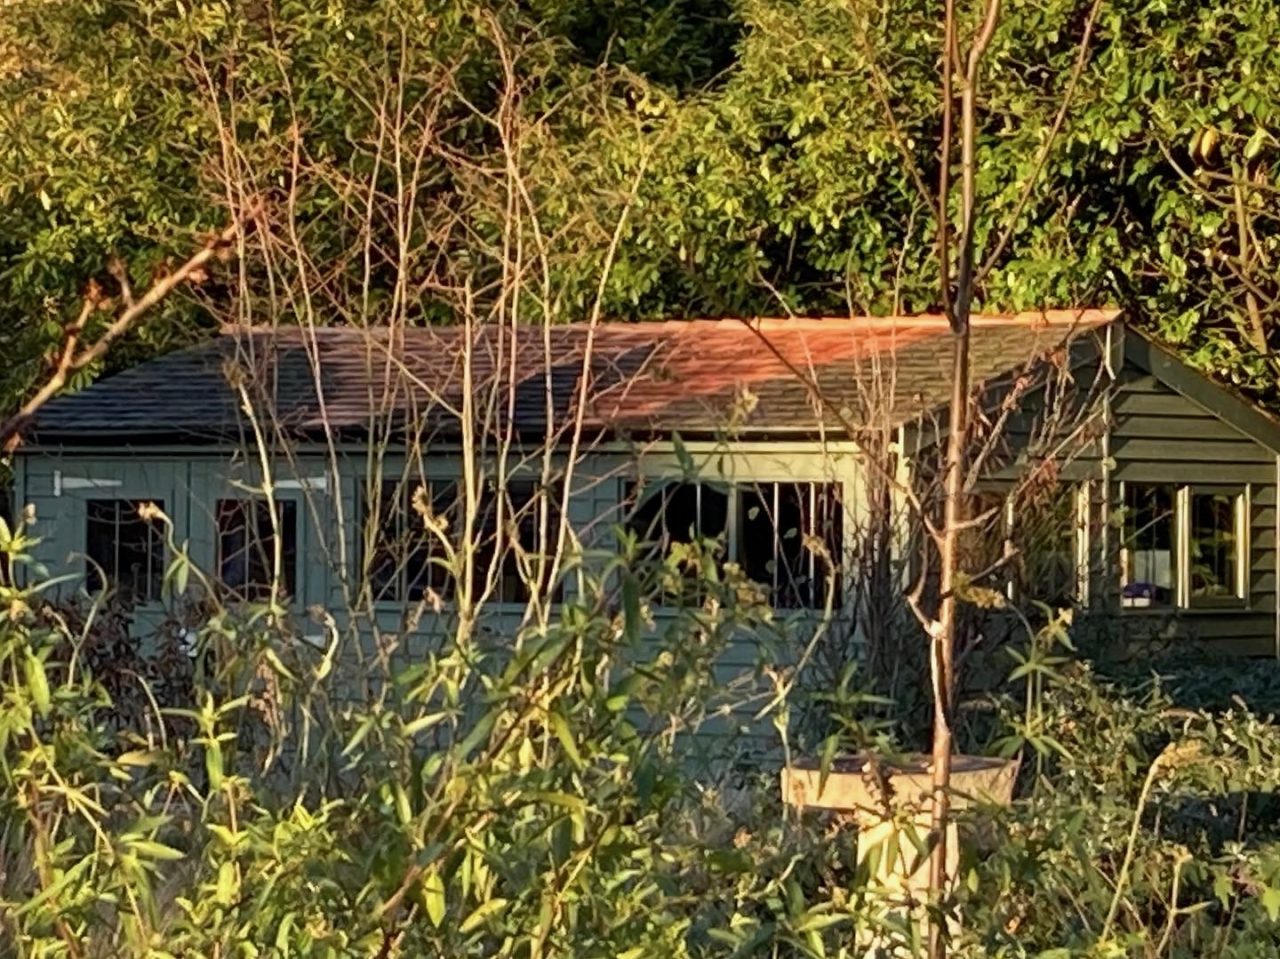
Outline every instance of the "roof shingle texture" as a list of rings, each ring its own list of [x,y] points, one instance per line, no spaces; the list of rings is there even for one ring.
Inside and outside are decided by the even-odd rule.
[[[698,320],[508,328],[318,329],[253,327],[225,332],[211,341],[152,360],[49,403],[37,416],[32,433],[38,444],[74,439],[154,441],[177,439],[214,442],[246,431],[246,410],[296,436],[404,427],[456,438],[465,416],[481,430],[507,429],[544,438],[570,428],[579,415],[587,430],[623,434],[714,434],[730,428],[742,434],[786,434],[898,425],[943,407],[949,397],[952,342],[944,320],[936,316],[875,318]],[[974,384],[1016,373],[1116,318],[1113,312],[1085,310],[975,318],[970,345]]]

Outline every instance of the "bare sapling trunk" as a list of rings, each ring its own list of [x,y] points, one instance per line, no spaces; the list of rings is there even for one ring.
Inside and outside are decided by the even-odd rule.
[[[958,614],[957,587],[961,586],[960,538],[967,516],[966,488],[970,390],[970,317],[974,288],[976,141],[976,106],[978,73],[1000,17],[1000,0],[986,0],[982,21],[967,51],[960,80],[960,229],[953,234],[947,226],[952,189],[951,166],[954,109],[953,78],[960,61],[954,0],[947,0],[943,30],[942,79],[943,115],[938,203],[939,235],[937,248],[942,299],[953,334],[952,382],[946,454],[943,466],[945,501],[940,543],[939,611],[931,627],[931,674],[934,710],[932,744],[931,858],[928,882],[931,904],[928,944],[929,959],[944,959],[947,949],[943,897],[949,885],[948,835],[954,738],[952,729]],[[955,253],[955,275],[950,275],[953,249]]]

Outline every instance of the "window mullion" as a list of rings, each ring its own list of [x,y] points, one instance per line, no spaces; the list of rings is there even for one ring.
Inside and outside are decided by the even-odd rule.
[[[1178,488],[1175,500],[1175,522],[1174,526],[1176,567],[1175,600],[1177,607],[1190,608],[1190,580],[1191,574],[1190,551],[1190,487],[1185,485]]]
[[[1087,608],[1091,600],[1090,587],[1091,514],[1090,510],[1092,485],[1090,481],[1086,480],[1076,485],[1073,501],[1073,534],[1071,543],[1073,562],[1074,590],[1079,606]]]
[[[780,490],[782,483],[771,483],[770,508],[772,512],[770,527],[772,531],[771,543],[772,561],[772,594],[775,603],[780,593],[780,589],[782,582],[781,568],[784,563],[785,552],[781,538],[783,534],[779,531],[780,513]]]
[[[1252,508],[1252,484],[1247,484],[1237,499],[1237,536],[1236,540],[1237,570],[1236,594],[1244,601],[1246,606],[1250,605],[1249,584],[1249,564],[1250,550],[1249,537]]]
[[[817,542],[818,509],[817,502],[818,483],[806,483],[804,497],[805,505],[798,534],[801,538],[800,546],[804,560],[803,564],[808,584],[807,588],[810,595],[810,605],[816,604],[820,587],[818,581],[818,557],[816,551],[805,547],[805,537],[811,537]]]

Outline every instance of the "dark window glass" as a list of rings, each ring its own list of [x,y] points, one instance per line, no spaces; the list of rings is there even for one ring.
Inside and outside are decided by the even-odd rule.
[[[1008,497],[1005,492],[989,490],[976,490],[967,498],[966,505],[970,519],[958,534],[958,554],[959,568],[973,584],[1007,595],[1013,572],[1007,555],[1011,546],[1008,519]],[[936,550],[932,557],[934,562],[938,562]],[[936,519],[941,524],[942,516],[941,511]],[[930,537],[930,547],[934,548]]]
[[[1176,598],[1175,512],[1176,490],[1174,486],[1131,484],[1124,485],[1124,520],[1122,566],[1122,603],[1127,606],[1140,607],[1172,604]]]
[[[149,503],[163,513],[164,502],[152,500],[92,499],[87,501],[86,549],[87,563],[87,587],[92,593],[110,586],[131,602],[147,602],[160,600],[164,571],[165,551],[164,534],[159,520],[144,520],[139,508]]]
[[[1016,596],[1020,599],[1038,601],[1056,610],[1070,606],[1077,600],[1078,587],[1077,546],[1084,532],[1079,527],[1078,504],[1078,486],[1060,483],[1029,490],[1019,497],[1014,509],[1014,522],[1011,535],[1017,554],[1014,571]]]
[[[723,538],[728,529],[729,497],[724,490],[702,483],[670,482],[647,490],[634,482],[626,489],[626,502],[634,504],[624,524],[644,547],[644,553],[651,561],[667,556],[674,546],[686,545],[703,540],[721,540],[721,549],[714,549],[710,560],[717,563],[723,554]],[[701,573],[682,564],[680,568],[681,578],[665,581],[666,603],[700,603],[704,599]]]
[[[740,491],[738,559],[745,573],[752,579],[769,589],[774,605],[781,608],[822,608],[825,604],[831,583],[837,587],[831,597],[834,605],[839,605],[840,594],[838,577],[832,578],[842,559],[843,522],[838,485],[832,484],[795,483],[763,483]]]
[[[445,535],[456,533],[457,486],[453,483],[383,480],[380,485],[377,502],[367,504],[366,519],[374,523],[372,551],[369,562],[370,583],[375,601],[419,601],[430,591],[444,601],[453,595],[454,580],[447,566],[446,554],[438,534],[427,529],[426,518],[418,510],[429,502],[432,515],[445,521]]]
[[[559,505],[560,494],[557,489],[546,490],[534,481],[508,481],[504,492],[492,486],[487,488],[478,505],[476,528],[476,545],[473,557],[473,579],[478,592],[483,592],[491,575],[497,578],[492,598],[499,602],[524,603],[531,598],[531,586],[540,578],[544,579],[554,562],[560,523]],[[551,598],[557,602],[563,594],[562,583],[556,583]],[[540,589],[546,589],[546,582],[538,583]]]
[[[626,528],[635,533],[641,542],[651,544],[655,550],[664,553],[674,544],[689,544],[699,539],[712,539],[723,536],[728,526],[728,496],[724,491],[703,483],[667,483],[643,495],[637,484],[632,484],[626,494],[627,501],[635,501],[637,496],[644,496],[627,517]]]
[[[296,587],[297,541],[297,502],[290,500],[275,500],[277,522],[272,524],[271,503],[263,498],[249,499],[222,499],[217,502],[218,565],[221,582],[243,599],[263,599],[270,595],[275,577],[277,545],[277,526],[279,533],[279,588],[284,595],[293,595]]]
[[[1190,594],[1193,601],[1233,600],[1241,598],[1242,539],[1241,534],[1244,497],[1239,491],[1219,492],[1192,491],[1190,498]]]

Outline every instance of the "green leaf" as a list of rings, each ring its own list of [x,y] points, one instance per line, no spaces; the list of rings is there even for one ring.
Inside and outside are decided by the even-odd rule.
[[[418,717],[403,726],[403,732],[404,736],[411,738],[417,734],[436,725],[449,715],[445,710]]]
[[[275,938],[275,948],[279,951],[286,957],[290,954],[289,938],[296,916],[295,912],[288,912],[280,921]]]
[[[460,934],[469,934],[488,920],[504,911],[509,901],[503,898],[494,898],[483,903],[474,910],[462,923],[459,928]]]
[[[573,765],[579,768],[583,767],[583,760],[573,736],[572,731],[566,719],[558,710],[551,710],[548,715],[548,721],[552,730],[564,749]]]
[[[220,743],[212,741],[207,744],[205,755],[205,765],[209,788],[212,793],[220,790],[223,780],[223,756]]]
[[[1280,887],[1266,886],[1260,898],[1262,906],[1267,913],[1269,919],[1274,923],[1280,915]]]
[[[437,869],[433,868],[427,873],[422,882],[422,904],[433,927],[439,928],[445,916],[446,908],[446,899],[444,882]]]
[[[219,866],[215,890],[215,899],[220,905],[229,906],[234,902],[239,884],[237,878],[234,864],[229,861],[224,861]]]
[[[48,716],[51,706],[50,690],[46,672],[41,661],[31,650],[27,649],[24,658],[23,670],[25,683],[37,713],[42,717]]]
[[[161,861],[178,861],[186,858],[186,854],[172,847],[157,842],[146,840],[135,840],[129,844],[131,849],[141,857]]]

